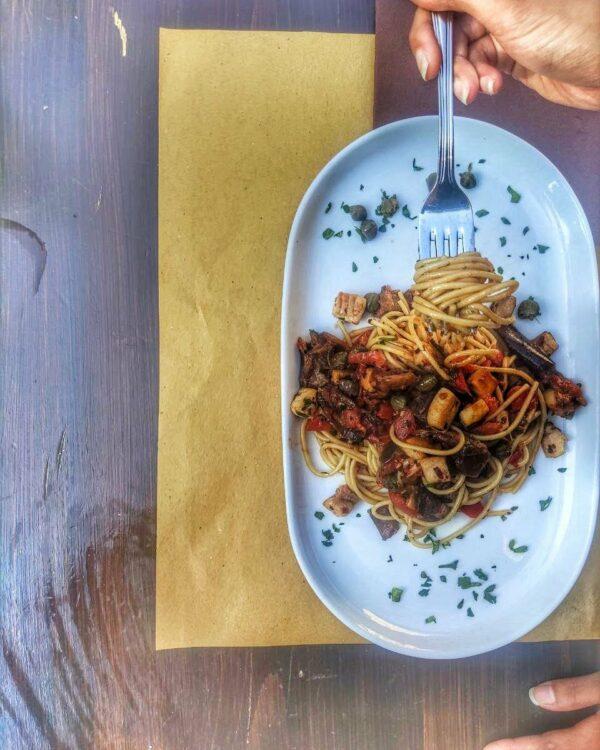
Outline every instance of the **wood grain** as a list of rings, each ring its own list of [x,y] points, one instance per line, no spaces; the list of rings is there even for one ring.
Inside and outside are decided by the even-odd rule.
[[[323,29],[334,31],[372,31],[374,5],[368,0],[115,0],[115,7],[128,35],[126,57],[110,3],[99,0],[6,0],[0,4],[0,116],[2,145],[0,211],[0,566],[0,747],[12,750],[39,748],[233,749],[238,748],[406,748],[410,750],[474,750],[493,737],[569,724],[575,717],[544,714],[527,702],[526,687],[545,678],[588,672],[600,659],[596,643],[515,645],[489,655],[460,662],[424,663],[369,647],[336,647],[154,652],[154,536],[157,406],[157,284],[156,207],[158,26]]]

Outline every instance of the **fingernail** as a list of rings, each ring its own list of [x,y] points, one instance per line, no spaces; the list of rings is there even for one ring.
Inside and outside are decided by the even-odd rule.
[[[494,95],[494,80],[490,77],[483,77],[481,80],[481,85],[484,92],[489,95]]]
[[[415,55],[418,69],[423,79],[426,80],[427,70],[428,70],[429,62],[426,53],[422,50],[418,50]]]
[[[554,704],[556,700],[554,691],[551,683],[543,683],[530,689],[529,694],[530,699],[535,706],[545,706]]]
[[[467,84],[463,82],[457,81],[454,85],[454,92],[457,97],[465,106],[468,104],[469,88]]]

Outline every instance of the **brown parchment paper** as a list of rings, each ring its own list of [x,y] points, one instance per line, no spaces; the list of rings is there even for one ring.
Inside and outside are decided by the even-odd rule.
[[[239,646],[361,642],[358,637],[335,619],[310,590],[295,560],[287,535],[281,469],[279,394],[279,323],[282,274],[287,235],[299,200],[317,172],[340,148],[372,127],[374,40],[373,36],[311,33],[160,30],[159,155],[159,245],[160,379],[157,534],[156,640],[157,649],[198,646]],[[529,637],[536,640],[591,637],[599,633],[598,615],[594,608],[594,578],[589,568],[563,606]]]
[[[160,30],[159,173],[160,414],[159,418],[156,640],[158,648],[228,645],[235,646],[351,642],[360,640],[333,617],[312,593],[296,562],[287,536],[281,466],[279,390],[279,325],[283,267],[287,237],[297,205],[316,173],[342,147],[372,127],[374,36],[340,34]]]

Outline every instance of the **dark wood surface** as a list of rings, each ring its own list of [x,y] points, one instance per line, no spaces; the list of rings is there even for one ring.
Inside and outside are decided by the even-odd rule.
[[[147,750],[274,748],[477,750],[489,739],[569,724],[575,717],[545,714],[528,703],[527,687],[546,678],[584,673],[598,665],[599,647],[593,643],[517,644],[487,655],[459,662],[426,663],[366,646],[154,651],[154,541],[157,411],[157,281],[156,200],[157,172],[157,34],[158,26],[323,29],[334,31],[372,31],[375,25],[372,0],[114,0],[129,37],[125,58],[109,2],[102,0],[1,0],[0,5],[0,120],[2,137],[0,215],[0,567],[0,747],[8,750],[40,748],[133,748]]]

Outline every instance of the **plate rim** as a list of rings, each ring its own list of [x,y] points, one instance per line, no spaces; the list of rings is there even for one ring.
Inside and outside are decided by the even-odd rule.
[[[350,153],[372,140],[383,136],[388,132],[413,124],[437,122],[437,115],[423,115],[395,121],[371,130],[352,141],[333,156],[317,173],[304,193],[294,216],[287,243],[283,280],[280,328],[280,383],[283,467],[287,527],[293,551],[302,573],[321,602],[339,621],[362,638],[387,650],[416,658],[439,659],[465,658],[492,651],[517,640],[543,622],[566,598],[578,579],[588,558],[596,528],[600,498],[600,468],[596,462],[591,480],[593,502],[585,542],[580,548],[577,564],[571,568],[571,574],[563,579],[564,583],[559,593],[546,608],[535,613],[526,626],[513,628],[507,637],[497,639],[484,648],[459,648],[441,653],[423,647],[418,650],[403,648],[400,644],[387,642],[376,635],[368,637],[340,609],[324,589],[318,576],[313,574],[293,519],[292,489],[291,484],[292,473],[291,419],[287,402],[286,383],[289,377],[290,365],[285,355],[288,347],[287,330],[288,299],[292,285],[292,269],[296,255],[295,248],[305,208],[329,172]],[[547,156],[526,140],[497,125],[476,118],[456,117],[458,121],[474,122],[486,129],[495,130],[526,146],[560,175],[578,213],[579,224],[586,239],[585,251],[589,254],[592,269],[595,273],[594,295],[592,301],[595,318],[600,320],[600,286],[598,282],[598,262],[589,221],[575,192],[566,177]],[[597,456],[600,445],[600,405],[595,406],[595,452]],[[596,369],[600,370],[600,345],[596,350]],[[600,322],[596,328],[598,344],[600,344]]]

